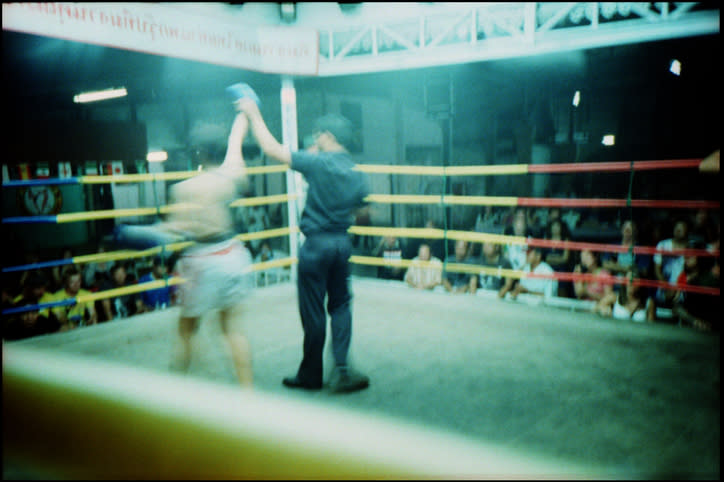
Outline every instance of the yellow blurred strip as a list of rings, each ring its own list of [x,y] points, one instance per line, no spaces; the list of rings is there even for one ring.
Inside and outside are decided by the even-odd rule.
[[[357,164],[354,169],[362,172],[384,174],[411,174],[424,175],[443,176],[444,172],[444,167],[440,166],[425,166],[391,165]]]
[[[518,197],[502,197],[480,196],[464,196],[446,195],[444,198],[444,203],[451,205],[476,205],[483,206],[481,205],[502,206],[518,206]]]
[[[394,260],[376,257],[370,257],[354,255],[350,257],[350,263],[377,266],[400,267],[408,268],[412,265],[424,267],[443,269],[442,263],[434,263],[429,261],[409,260],[404,259]],[[449,263],[443,267],[450,272],[460,272],[478,274],[482,273],[505,277],[520,278],[524,276],[524,272],[517,270],[512,270],[493,268],[484,266],[454,263]]]
[[[354,255],[349,258],[350,263],[365,265],[409,268],[412,265],[424,267],[444,269],[449,272],[457,272],[477,274],[487,274],[509,278],[514,278],[518,279],[524,277],[525,273],[519,270],[500,269],[485,266],[457,263],[448,263],[444,265],[441,263],[434,263],[430,261],[426,261],[401,259],[394,260],[376,257],[371,257]]]
[[[80,295],[76,297],[77,304],[81,304],[109,298],[161,288],[165,287],[167,283],[170,286],[186,282],[185,278],[175,277],[169,277],[168,281],[162,280],[158,280],[136,284],[119,288],[93,293],[85,295]]]
[[[259,166],[251,167],[247,167],[246,172],[249,175],[265,174],[270,173],[284,172],[290,169],[286,164],[278,164],[280,165]]]
[[[452,176],[495,175],[522,174],[528,174],[528,164],[513,164],[511,165],[497,165],[475,166],[448,166],[445,170],[445,174],[448,176]]]
[[[424,261],[416,260],[416,261],[405,259],[392,260],[376,257],[354,255],[349,258],[350,263],[377,266],[385,266],[409,268],[413,264],[417,266],[442,269],[442,263],[434,263],[430,261]]]
[[[157,213],[157,208],[133,208],[131,209],[120,209],[70,213],[61,213],[56,216],[56,223],[62,223],[80,221],[103,219],[123,217],[152,215]]]
[[[207,380],[157,371],[16,344],[3,344],[3,459],[45,474],[52,480],[360,480],[414,480],[485,479],[574,479],[599,480],[621,474],[590,466],[580,467],[560,460],[531,455],[426,426],[313,401],[273,395],[262,390],[244,389]]]
[[[261,271],[278,267],[284,267],[293,265],[298,263],[298,260],[295,256],[286,258],[256,263],[251,266],[251,271]]]
[[[445,238],[445,231],[441,229],[427,228],[401,228],[379,227],[357,226],[351,226],[348,231],[349,233],[353,234],[375,236],[390,236],[410,238],[441,239]]]
[[[290,200],[294,200],[298,197],[294,194],[291,195],[287,194],[280,194],[282,195],[265,196],[250,198],[244,198],[233,201],[230,205],[230,207],[253,206],[271,204],[286,202]]]
[[[479,243],[490,242],[496,244],[502,244],[527,245],[527,239],[521,236],[501,235],[489,233],[482,233],[466,231],[451,230],[447,232],[447,238],[454,240],[464,240],[470,242],[481,242]]]
[[[174,172],[138,174],[112,175],[91,175],[81,176],[78,181],[82,184],[98,184],[125,183],[158,180],[177,180],[186,179],[201,173],[198,171],[172,171]]]
[[[375,194],[370,194],[364,200],[368,202],[381,203],[419,204],[441,204],[442,200],[442,197],[438,195],[397,195]]]
[[[165,287],[185,283],[187,280],[181,277],[173,276],[168,278],[168,283],[164,280],[158,280],[136,284],[119,288],[76,296],[76,302],[80,304],[129,294],[142,292]],[[255,263],[250,266],[250,271],[261,271],[278,267],[290,266],[298,262],[297,257],[289,257],[287,258],[273,260],[265,262]]]
[[[495,244],[508,244],[523,245],[527,244],[526,238],[521,236],[514,236],[453,230],[447,231],[441,229],[423,228],[402,228],[380,227],[358,226],[351,226],[348,231],[351,234],[371,236],[391,236],[405,238],[439,239],[464,240],[470,242],[491,242]]]
[[[277,228],[263,231],[248,233],[244,233],[234,236],[234,238],[243,241],[247,241],[251,240],[271,238],[280,236],[289,235],[293,230],[289,227],[284,227],[282,228]],[[299,232],[298,227],[295,227],[293,231],[295,232]]]
[[[162,246],[158,246],[144,250],[122,250],[86,255],[77,256],[72,259],[75,264],[79,264],[95,262],[99,263],[102,262],[138,258],[155,255],[165,251],[176,251],[184,249],[196,243],[192,241],[183,241],[185,242],[173,243]]]

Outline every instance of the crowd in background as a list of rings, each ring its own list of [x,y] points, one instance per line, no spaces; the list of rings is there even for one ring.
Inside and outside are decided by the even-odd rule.
[[[372,250],[371,255],[387,259],[412,260],[411,267],[378,267],[377,278],[401,281],[416,289],[476,294],[479,289],[495,291],[499,297],[515,300],[520,294],[536,295],[544,298],[557,297],[586,301],[591,310],[604,316],[643,322],[675,322],[705,330],[718,330],[719,296],[682,289],[641,286],[631,280],[652,280],[678,285],[691,285],[719,288],[719,257],[634,253],[633,246],[645,246],[667,251],[687,249],[713,252],[719,250],[720,216],[705,209],[679,213],[667,211],[648,212],[642,219],[626,219],[625,212],[617,212],[614,219],[598,220],[594,209],[525,208],[513,207],[508,209],[486,206],[480,210],[473,225],[466,230],[480,233],[509,235],[523,241],[505,244],[489,242],[445,241],[441,239],[422,239],[382,237]],[[573,249],[564,246],[538,247],[525,242],[528,238],[616,245],[620,252],[592,249]],[[574,281],[545,278],[556,273],[574,273],[588,276]],[[544,276],[505,276],[506,270],[515,270]],[[439,227],[433,220],[428,220],[424,227]],[[671,313],[664,317],[658,313]]]
[[[81,263],[73,263],[73,257],[78,254],[72,248],[64,248],[49,259],[42,259],[36,252],[24,253],[24,262],[18,262],[17,266],[27,266],[48,261],[67,261],[67,263],[45,268],[30,268],[20,271],[3,272],[2,309],[15,311],[3,316],[3,340],[15,340],[40,335],[71,330],[83,326],[92,325],[168,308],[179,304],[179,292],[173,284],[137,293],[123,294],[90,302],[74,303],[75,298],[93,293],[106,291],[154,281],[162,281],[179,274],[176,264],[180,253],[167,253],[161,256],[150,256],[122,260]],[[254,206],[237,211],[237,231],[244,233],[252,233],[266,230],[281,222],[277,218],[278,210],[271,210],[272,217],[264,206]],[[274,248],[275,243],[267,239],[253,239],[245,243],[252,255],[255,263],[268,262],[289,257],[283,250]],[[284,267],[273,267],[256,272],[256,286],[267,286],[289,279],[289,269]],[[112,243],[100,242],[93,252],[99,254],[114,250]],[[38,309],[23,309],[30,305],[40,305],[54,302],[54,307]],[[68,304],[61,304],[64,300],[68,300]]]
[[[674,284],[719,287],[719,258],[710,256],[680,256],[635,254],[631,247],[648,246],[664,250],[685,249],[719,251],[720,221],[718,214],[702,209],[692,213],[653,212],[640,219],[627,219],[620,212],[614,220],[597,221],[594,210],[547,208],[500,208],[486,205],[466,231],[559,241],[600,242],[626,247],[624,252],[570,249],[562,246],[542,248],[523,242],[505,244],[406,238],[387,236],[376,240],[366,235],[357,245],[366,254],[391,260],[412,260],[412,266],[379,266],[377,278],[400,281],[415,289],[428,290],[437,289],[456,294],[475,294],[480,290],[495,292],[501,298],[515,300],[520,294],[578,299],[590,302],[591,310],[604,316],[643,322],[677,322],[703,330],[718,330],[719,297],[685,290],[642,287],[631,283],[633,279],[657,280]],[[167,278],[176,274],[176,255],[67,265],[3,274],[3,309],[74,299],[81,295]],[[86,303],[62,305],[47,309],[23,311],[3,317],[3,339],[19,339],[114,320],[169,307],[178,303],[178,293],[172,285],[135,294],[127,294]],[[284,251],[274,248],[268,239],[246,242],[256,264],[289,257]],[[242,220],[242,232],[262,231],[271,228],[268,213],[256,206]],[[289,280],[289,269],[274,267],[257,272],[257,287]],[[571,281],[541,277],[505,276],[511,270],[547,275],[555,273],[572,273],[593,275],[591,279]],[[71,259],[75,253],[65,248],[56,259]],[[37,255],[26,254],[26,264],[41,262]],[[658,317],[659,308],[670,311],[671,318]],[[436,228],[439,224],[429,219],[423,227]],[[96,252],[105,253],[109,248],[101,242]],[[613,284],[605,280],[616,275],[622,280]]]

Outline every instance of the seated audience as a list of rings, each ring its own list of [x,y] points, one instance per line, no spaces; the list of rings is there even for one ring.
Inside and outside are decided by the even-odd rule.
[[[432,290],[437,286],[442,284],[442,272],[443,266],[440,259],[431,255],[430,246],[424,243],[418,247],[418,255],[412,261],[412,265],[407,269],[404,280],[410,286],[417,289]]]
[[[83,265],[66,264],[65,265],[55,266],[51,269],[52,278],[51,281],[51,290],[57,290],[63,288],[63,280],[65,271],[71,269],[74,265],[78,270],[82,272],[83,268]],[[71,248],[65,248],[62,252],[61,259],[66,260],[72,260],[73,256],[73,252]]]
[[[445,268],[442,278],[442,284],[447,292],[476,294],[478,286],[478,275],[474,273],[451,271]],[[470,257],[469,252],[469,245],[467,241],[461,240],[457,240],[455,244],[455,253],[447,258],[446,263],[465,264],[477,264],[477,260]]]
[[[481,265],[488,268],[493,268],[497,270],[511,270],[512,268],[509,261],[501,254],[501,245],[496,243],[488,242],[484,242],[482,250]],[[485,272],[481,272],[479,276],[481,289],[494,290],[498,292],[498,297],[503,298],[513,287],[513,277],[504,277],[498,274],[489,274]]]
[[[140,300],[142,305],[139,312],[146,312],[153,311],[157,309],[163,309],[171,305],[171,286],[167,286],[156,289],[148,290],[139,293]],[[167,276],[167,268],[161,257],[157,256],[152,259],[152,270],[139,278],[139,283],[143,283],[161,280],[165,280]]]
[[[511,299],[515,300],[520,293],[527,293],[548,298],[555,296],[557,291],[557,280],[550,278],[537,278],[524,276],[516,285],[511,292]],[[527,252],[527,262],[523,269],[524,273],[547,275],[555,274],[553,270],[543,259],[543,253],[541,247],[529,246]]]
[[[85,302],[62,306],[55,307],[51,309],[60,324],[60,331],[66,331],[81,326],[97,324],[98,318],[93,302]],[[81,271],[75,266],[71,266],[63,272],[63,287],[53,294],[53,301],[62,301],[68,299],[73,299],[79,296],[91,294],[90,292],[81,288]]]
[[[627,282],[618,289],[607,295],[598,302],[594,308],[595,311],[605,316],[609,316],[621,320],[629,320],[637,322],[654,322],[656,307],[653,299],[648,294],[648,290],[644,287],[633,282],[634,279],[639,279],[640,275],[633,267],[625,274]]]
[[[23,305],[48,303],[54,301],[53,294],[48,291],[50,282],[44,271],[40,270],[32,270],[25,279],[21,293],[16,296],[12,301],[15,306],[22,301]],[[44,308],[40,310],[40,316],[49,317],[49,308]]]
[[[481,233],[497,233],[501,226],[500,217],[498,213],[497,214],[493,205],[487,205],[477,213],[474,230]]]
[[[264,286],[277,283],[284,279],[286,274],[284,267],[275,267],[257,271],[256,272],[256,280],[257,286]],[[259,246],[259,252],[254,259],[254,263],[261,263],[278,259],[283,259],[289,256],[285,253],[278,250],[272,249],[268,239],[264,239]]]
[[[637,237],[637,229],[635,223],[630,220],[625,220],[621,226],[621,246],[626,247],[629,251],[617,253],[605,253],[601,255],[602,267],[616,275],[625,273],[634,268],[640,273],[645,276],[649,271],[651,260],[651,256],[639,254],[634,254],[631,248],[636,247]]]
[[[560,248],[549,248],[545,257],[545,261],[557,272],[562,272],[569,273],[572,269],[572,256],[568,248],[558,247]],[[556,241],[571,241],[570,234],[566,225],[560,218],[554,218],[547,224],[545,235],[545,239]],[[571,297],[573,293],[572,284],[568,281],[560,281],[557,295],[563,297]]]
[[[60,324],[57,319],[49,309],[41,310],[35,309],[3,316],[3,340],[18,340],[57,332],[60,328]],[[32,299],[21,297],[14,305],[13,307],[19,308],[37,304]]]
[[[681,323],[703,331],[719,331],[720,301],[719,296],[680,289],[676,291],[672,310],[675,316],[679,318]],[[720,287],[720,279],[712,269],[715,262],[712,257],[690,255],[685,257],[685,266],[676,283],[682,286]],[[701,242],[695,242],[690,245],[690,249],[705,249],[705,244]]]
[[[676,283],[680,274],[683,270],[685,261],[684,256],[657,253],[653,256],[654,268],[654,273],[657,280],[666,282],[672,284]],[[681,218],[674,223],[672,238],[664,239],[657,243],[656,249],[668,251],[686,249],[689,243],[688,236],[688,224],[685,219]],[[658,306],[666,307],[668,308],[672,306],[675,293],[675,289],[657,288],[655,295],[655,300]]]
[[[87,263],[83,270],[83,279],[84,287],[90,291],[95,292],[99,290],[100,286],[111,278],[110,271],[115,261],[104,261],[102,262],[91,262]],[[105,245],[101,244],[98,249],[99,254],[107,252]]]
[[[372,251],[372,256],[377,257],[381,257],[387,260],[401,260],[403,257],[403,251],[404,247],[402,242],[397,236],[383,236],[378,244]],[[377,269],[377,277],[381,279],[389,279],[402,281],[404,276],[405,272],[403,267],[385,266],[379,266]]]
[[[143,312],[144,308],[140,297],[138,293],[131,293],[100,300],[99,321],[104,322],[119,318],[125,318]],[[111,270],[111,280],[101,285],[100,291],[106,291],[128,286],[135,284],[128,279],[125,263],[116,263]]]
[[[510,236],[523,237],[527,238],[532,236],[532,231],[528,228],[526,211],[523,207],[515,210],[512,225],[504,230],[504,235]],[[524,244],[511,244],[506,244],[505,254],[514,269],[521,269],[527,263],[527,246]]]
[[[599,302],[606,297],[610,297],[613,293],[613,285],[604,281],[593,280],[589,281],[573,281],[575,295],[579,299]],[[574,273],[590,274],[603,277],[610,276],[610,272],[600,265],[600,254],[589,249],[585,249],[580,252],[580,263],[575,266]]]

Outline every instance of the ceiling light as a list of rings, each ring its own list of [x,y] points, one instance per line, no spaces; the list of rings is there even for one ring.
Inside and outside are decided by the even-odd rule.
[[[98,101],[127,96],[127,92],[126,88],[120,88],[118,89],[109,89],[105,90],[88,92],[75,95],[73,99],[75,103],[85,103]]]
[[[296,19],[296,4],[292,2],[283,2],[279,4],[280,16],[283,21],[287,23],[293,23]]]
[[[163,162],[167,160],[168,159],[168,155],[166,151],[152,151],[147,153],[147,161],[150,162]]]
[[[615,136],[611,134],[608,134],[603,136],[602,140],[602,144],[606,146],[611,146],[615,145]]]
[[[576,91],[573,98],[572,105],[576,107],[579,105],[580,101],[580,91]]]
[[[680,77],[681,71],[681,64],[679,60],[673,59],[670,64],[670,66],[669,71],[675,75]]]

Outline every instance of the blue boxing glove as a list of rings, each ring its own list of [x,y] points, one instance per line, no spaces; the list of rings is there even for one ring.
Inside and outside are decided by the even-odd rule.
[[[181,242],[187,240],[184,236],[175,234],[153,225],[136,225],[120,224],[114,228],[112,237],[115,244],[124,248],[142,250],[173,243]]]
[[[254,91],[248,84],[244,83],[237,83],[229,86],[225,89],[227,96],[231,99],[232,103],[246,97],[251,99],[259,106],[261,105],[260,101],[258,97]]]

